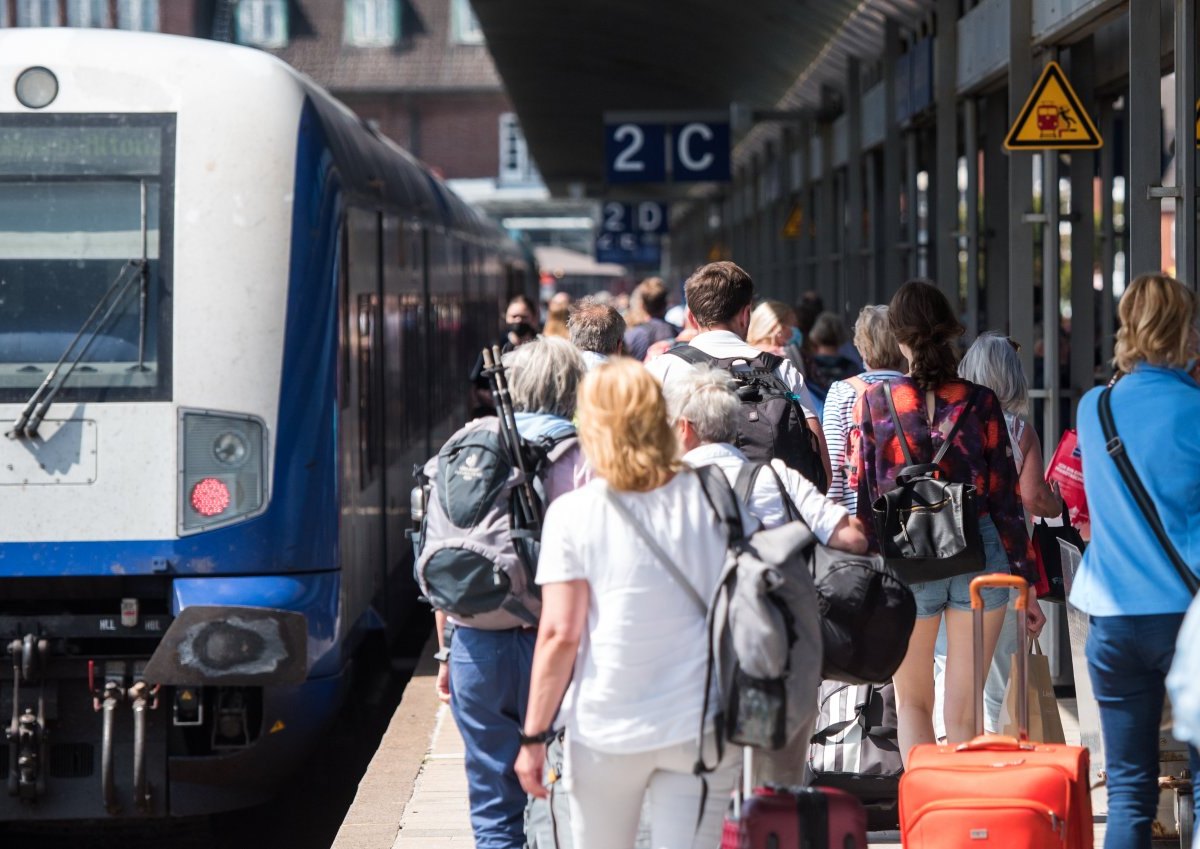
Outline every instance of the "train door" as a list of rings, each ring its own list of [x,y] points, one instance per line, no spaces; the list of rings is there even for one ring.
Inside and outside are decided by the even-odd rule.
[[[347,213],[344,232],[343,329],[342,425],[340,435],[342,521],[341,526],[344,621],[347,628],[363,623],[373,601],[383,596],[385,555],[383,513],[386,472],[383,435],[385,420],[384,411],[381,242],[382,221],[380,212],[350,208]],[[363,624],[377,624],[372,619]]]

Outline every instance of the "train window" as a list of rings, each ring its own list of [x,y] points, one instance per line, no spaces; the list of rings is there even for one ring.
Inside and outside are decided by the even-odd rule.
[[[361,453],[361,483],[364,488],[378,477],[381,465],[381,443],[383,419],[383,402],[380,383],[380,360],[382,352],[379,323],[380,298],[376,294],[360,294],[357,299],[358,391],[359,449]]]
[[[0,401],[25,401],[62,357],[76,366],[58,372],[67,375],[56,398],[65,401],[160,400],[170,398],[170,292],[175,116],[155,115],[0,114]]]

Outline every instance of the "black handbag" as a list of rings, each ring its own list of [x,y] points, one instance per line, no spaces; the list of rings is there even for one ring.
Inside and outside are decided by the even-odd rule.
[[[939,465],[948,451],[964,419],[972,413],[978,390],[973,389],[963,410],[931,463],[915,464],[894,404],[890,383],[885,381],[885,394],[906,465],[896,477],[896,488],[876,499],[872,505],[876,533],[883,558],[909,584],[938,580],[983,570],[985,562],[978,512],[976,487],[942,480]]]
[[[1066,603],[1066,594],[1060,542],[1064,542],[1072,546],[1082,553],[1086,546],[1079,531],[1071,525],[1066,505],[1063,501],[1062,525],[1051,525],[1043,519],[1035,520],[1033,527],[1032,539],[1040,581],[1035,587],[1039,601]]]

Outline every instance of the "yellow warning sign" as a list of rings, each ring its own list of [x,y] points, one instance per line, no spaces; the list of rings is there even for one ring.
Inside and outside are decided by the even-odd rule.
[[[285,729],[286,727],[285,723],[281,720],[276,720],[270,729],[268,733],[273,734],[277,733]]]
[[[782,235],[788,239],[799,239],[803,231],[804,216],[803,207],[799,204],[795,204],[790,212],[782,229]]]
[[[1013,125],[1004,143],[1005,148],[1011,150],[1062,149],[1093,149],[1102,147],[1103,142],[1091,118],[1082,107],[1079,100],[1058,63],[1050,62],[1041,75]]]

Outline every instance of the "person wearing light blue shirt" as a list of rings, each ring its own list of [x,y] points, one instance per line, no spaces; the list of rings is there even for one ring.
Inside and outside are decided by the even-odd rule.
[[[1164,681],[1175,654],[1176,638],[1192,596],[1139,508],[1108,451],[1097,408],[1103,388],[1095,388],[1081,399],[1076,420],[1093,537],[1071,588],[1070,603],[1090,616],[1087,650],[1089,672],[1099,705],[1105,750],[1109,807],[1105,849],[1149,849],[1159,794],[1157,783],[1160,721],[1164,697]],[[1110,391],[1114,423],[1130,461],[1155,506],[1170,539],[1193,571],[1200,575],[1200,388],[1193,376],[1198,337],[1195,329],[1197,297],[1179,282],[1163,275],[1143,275],[1133,282],[1121,300],[1115,363],[1123,376]],[[1189,752],[1193,776],[1200,773],[1200,757],[1194,747]],[[1196,809],[1200,815],[1200,782],[1196,783]]]

